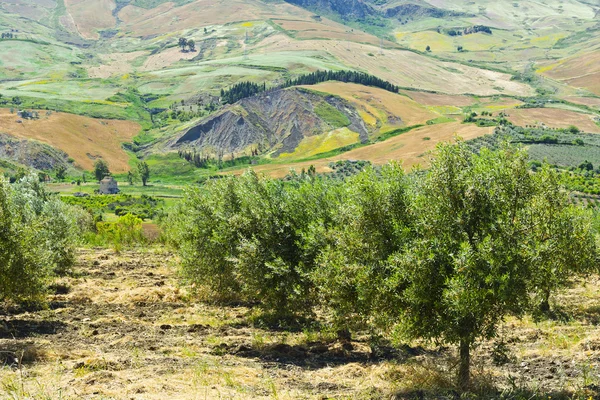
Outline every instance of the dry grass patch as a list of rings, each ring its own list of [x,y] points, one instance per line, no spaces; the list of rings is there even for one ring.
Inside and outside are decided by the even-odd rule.
[[[400,95],[378,88],[365,86],[351,83],[331,82],[327,82],[312,86],[306,86],[307,89],[315,90],[336,95],[345,99],[358,106],[358,110],[362,110],[380,121],[380,125],[395,126],[409,126],[426,123],[429,119],[435,119],[441,115],[430,111],[417,102],[405,96]]]
[[[4,324],[0,324],[0,350],[23,356],[23,369],[0,364],[0,398],[44,398],[185,399],[208,398],[263,399],[311,399],[334,398],[365,399],[398,398],[453,399],[456,356],[454,349],[416,342],[394,348],[384,341],[374,348],[366,335],[357,334],[350,340],[341,340],[327,329],[292,332],[254,327],[251,323],[253,310],[240,306],[225,307],[193,302],[178,284],[174,268],[177,258],[161,250],[125,251],[118,255],[103,249],[80,250],[75,276],[61,280],[60,284],[69,288],[66,294],[60,289],[48,299],[55,305],[49,309],[5,313]],[[598,384],[598,359],[600,355],[600,332],[597,323],[600,294],[600,278],[593,277],[556,296],[554,309],[570,318],[564,321],[548,319],[536,322],[530,317],[523,320],[508,319],[499,332],[507,362],[500,366],[494,364],[493,354],[498,351],[498,341],[483,342],[474,353],[474,379],[479,395],[471,398],[498,398],[497,389],[510,388],[511,379],[519,385],[551,391],[580,390],[586,385]],[[88,300],[79,302],[84,293]]]
[[[473,105],[477,102],[473,97],[464,95],[449,95],[433,93],[410,91],[404,91],[402,92],[418,103],[428,106],[455,106],[460,107]]]
[[[145,51],[135,51],[137,52],[123,53],[117,53],[103,54],[99,55],[102,61],[102,65],[88,68],[88,74],[90,78],[108,78],[115,75],[124,75],[133,72],[134,68],[130,63],[137,58],[149,54]]]
[[[116,6],[114,0],[96,0],[91,2],[86,0],[65,0],[65,4],[67,11],[71,16],[81,36],[87,39],[99,39],[98,30],[113,28],[116,24],[116,20],[112,13]]]
[[[187,29],[196,29],[206,26],[224,25],[236,22],[253,21],[263,21],[274,18],[299,19],[309,19],[312,13],[286,3],[266,3],[256,0],[199,0],[179,7],[174,7],[173,3],[165,3],[151,10],[147,10],[129,5],[120,10],[119,17],[125,22],[124,29],[134,36],[142,36],[164,34]]]
[[[512,95],[528,95],[533,94],[533,89],[522,83],[511,80],[511,75],[477,68],[455,63],[439,61],[413,52],[391,49],[380,50],[378,46],[367,44],[355,43],[339,40],[308,40],[296,41],[290,39],[276,41],[269,49],[275,51],[305,51],[318,49],[329,53],[335,57],[344,64],[374,75],[400,86],[420,90],[430,90],[450,94],[473,93],[479,95],[488,96],[501,94]]]
[[[533,125],[542,123],[546,126],[553,128],[567,128],[573,124],[583,131],[591,133],[600,133],[600,127],[594,121],[592,115],[580,113],[574,111],[551,108],[530,108],[528,109],[514,109],[507,112],[509,121],[516,125],[522,126],[529,125]]]
[[[562,60],[557,63],[542,65],[537,71],[554,79],[560,80],[571,86],[584,88],[600,96],[600,51],[596,50],[588,53],[582,54]]]
[[[172,47],[159,52],[161,53],[154,54],[148,57],[141,68],[141,70],[146,71],[150,71],[159,70],[170,66],[182,60],[188,60],[192,59],[198,55],[198,52],[182,52],[179,47]]]
[[[0,109],[0,124],[2,131],[17,138],[37,140],[48,144],[67,153],[80,168],[91,170],[96,159],[101,158],[107,161],[112,172],[124,172],[129,170],[128,162],[129,158],[128,154],[122,149],[121,144],[130,141],[140,131],[140,125],[134,122],[118,120],[105,120],[64,113],[53,113],[49,116],[40,110],[40,120],[22,120],[15,114],[11,114],[8,109]]]

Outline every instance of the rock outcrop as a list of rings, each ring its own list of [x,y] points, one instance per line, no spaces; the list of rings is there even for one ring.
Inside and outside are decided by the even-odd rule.
[[[271,91],[241,101],[204,120],[181,135],[170,141],[168,145],[171,149],[186,148],[190,147],[227,154],[240,152],[252,147],[257,148],[262,153],[273,151],[275,155],[285,152],[292,152],[305,137],[326,133],[341,127],[334,118],[327,118],[332,114],[342,118],[349,130],[359,133],[361,141],[367,141],[369,133],[357,110],[348,102],[338,97],[319,93],[300,88],[290,88]],[[327,110],[329,115],[324,114],[323,109]]]

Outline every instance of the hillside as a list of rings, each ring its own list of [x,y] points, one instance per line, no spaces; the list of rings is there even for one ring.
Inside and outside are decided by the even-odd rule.
[[[341,128],[347,128],[359,134],[356,139],[367,140],[369,133],[358,112],[347,102],[332,96],[322,96],[308,91],[296,89],[274,91],[244,100],[193,127],[171,143],[171,147],[191,146],[201,149],[206,148],[223,150],[225,154],[243,152],[257,145],[261,153],[274,151],[276,156],[281,153],[294,151],[303,139]]]
[[[97,119],[65,113],[42,113],[38,119],[24,119],[6,109],[0,108],[0,133],[4,133],[18,139],[33,139],[59,150],[54,154],[64,154],[73,159],[76,166],[88,170],[92,169],[94,161],[101,158],[108,162],[114,172],[122,172],[127,171],[129,167],[128,162],[130,157],[122,147],[123,143],[130,142],[140,129],[139,124],[129,121]],[[55,162],[49,162],[35,157],[28,164],[37,168],[46,170],[54,167]]]
[[[136,133],[133,125],[103,137],[81,128],[77,134],[51,126],[52,136],[29,133],[18,137],[37,139],[68,153],[80,169],[89,169],[95,156],[103,156],[120,172],[127,171],[132,160],[152,157],[156,167],[166,171],[172,167],[170,161],[162,168],[165,149],[182,149],[181,138],[199,148],[212,148],[212,152],[243,154],[251,148],[261,148],[261,157],[299,159],[376,137],[380,132],[429,122],[448,122],[463,118],[465,113],[511,109],[541,95],[562,103],[567,122],[594,133],[600,98],[595,86],[595,56],[600,46],[600,35],[595,17],[599,8],[583,0],[511,2],[408,0],[371,1],[303,0],[277,1],[255,0],[117,0],[11,0],[1,3],[0,30],[5,35],[0,44],[0,104],[7,108],[52,110],[104,120],[124,120],[140,124]],[[323,98],[302,94],[293,109],[283,111],[290,100],[280,102],[278,115],[268,110],[272,105],[264,95],[232,108],[219,102],[220,92],[244,81],[275,87],[290,79],[319,70],[354,70],[374,75],[404,89],[404,97],[372,93],[371,88],[340,89],[334,82],[314,89],[343,99],[345,110],[337,109],[352,121],[350,127],[329,124],[309,111],[305,122],[294,118],[317,107]],[[553,127],[548,111],[531,112],[517,111],[511,121],[526,125],[544,122]],[[125,152],[120,146],[125,142],[135,142],[136,154]],[[431,96],[438,96],[446,104],[431,104]],[[180,37],[194,44],[180,46]],[[14,125],[6,132],[15,135]]]

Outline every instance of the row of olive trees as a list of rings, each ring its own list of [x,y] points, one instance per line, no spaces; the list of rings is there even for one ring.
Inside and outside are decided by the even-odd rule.
[[[79,208],[66,205],[55,196],[49,195],[36,175],[30,175],[11,185],[4,178],[0,178],[0,301],[41,301],[50,278],[69,272],[75,260],[75,249],[82,235],[91,225],[91,218],[88,213]]]
[[[326,307],[335,317],[335,322],[345,328],[368,328],[408,339],[419,338],[439,340],[458,345],[460,354],[459,383],[463,388],[469,385],[470,350],[479,339],[493,337],[499,322],[507,315],[522,315],[533,307],[547,304],[549,296],[575,276],[597,269],[595,239],[590,216],[584,211],[569,204],[568,194],[561,190],[557,174],[545,166],[536,173],[529,172],[526,151],[511,147],[473,154],[462,141],[455,145],[443,145],[428,171],[406,175],[398,165],[385,166],[380,172],[370,169],[343,183],[312,176],[289,183],[262,178],[251,172],[239,178],[226,178],[190,192],[178,212],[172,214],[165,225],[167,236],[179,248],[184,276],[198,287],[208,288],[216,299],[235,298],[258,303],[268,312],[284,317],[312,314],[316,307]]]

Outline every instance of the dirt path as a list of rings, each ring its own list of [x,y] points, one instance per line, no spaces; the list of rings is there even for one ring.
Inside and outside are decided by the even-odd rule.
[[[81,250],[74,277],[63,279],[53,286],[48,309],[35,311],[0,308],[0,398],[89,399],[259,399],[263,398],[298,399],[349,398],[369,399],[388,398],[391,393],[408,390],[407,398],[413,398],[409,389],[449,381],[450,373],[444,368],[453,358],[452,350],[404,346],[397,350],[381,345],[374,354],[366,340],[339,340],[334,333],[323,330],[288,332],[252,327],[253,311],[243,307],[215,307],[191,302],[187,293],[178,287],[173,256],[160,250],[114,254],[109,250]],[[503,330],[510,361],[502,367],[492,367],[491,342],[479,348],[476,375],[502,386],[510,373],[524,383],[537,382],[541,388],[558,390],[572,389],[582,385],[586,373],[596,380],[600,342],[597,325],[600,319],[592,306],[585,323],[545,323],[540,326],[528,321],[509,321]],[[567,303],[582,305],[582,297],[591,304],[599,299],[597,280],[593,285],[576,288],[563,297]],[[14,363],[15,355],[22,358],[22,368]]]

